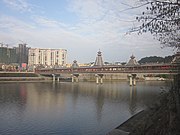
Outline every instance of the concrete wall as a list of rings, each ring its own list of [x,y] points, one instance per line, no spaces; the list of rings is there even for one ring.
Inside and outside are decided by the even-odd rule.
[[[124,80],[128,81],[129,80],[127,76],[128,76],[129,73],[103,73],[103,80],[106,81],[111,81],[120,80]],[[80,82],[81,81],[95,81],[96,79],[95,74],[97,73],[80,73],[78,78]],[[165,73],[134,73],[138,76],[135,77],[141,80],[145,80],[145,77],[144,76],[152,75],[153,76],[163,74]],[[60,74],[61,77],[66,78],[71,78],[72,76],[72,74]]]

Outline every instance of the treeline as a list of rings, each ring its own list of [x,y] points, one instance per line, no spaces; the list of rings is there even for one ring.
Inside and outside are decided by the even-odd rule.
[[[138,62],[139,64],[152,63],[171,63],[172,59],[173,61],[174,56],[167,56],[163,58],[164,57],[153,56],[149,56],[151,57],[145,57],[139,60]]]

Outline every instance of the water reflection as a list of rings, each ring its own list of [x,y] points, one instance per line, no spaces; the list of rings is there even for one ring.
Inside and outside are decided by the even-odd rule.
[[[96,106],[97,118],[98,122],[101,121],[102,111],[104,103],[104,91],[102,87],[102,85],[97,85],[97,93],[96,104],[95,102]]]
[[[125,120],[137,112],[143,109],[157,99],[161,87],[165,87],[165,83],[161,82],[160,83],[144,82],[138,83],[136,87],[131,87],[125,82],[109,83],[105,83],[102,85],[98,85],[94,83],[61,83],[41,82],[39,83],[10,83],[0,84],[0,130],[0,134],[16,134],[14,135],[23,134],[62,134],[64,135],[73,134],[71,135],[82,134],[92,135],[97,134],[102,135],[106,133],[112,129],[116,127]]]
[[[136,109],[136,105],[137,99],[136,101],[137,97],[137,93],[136,86],[134,86],[132,87],[131,85],[130,90],[130,103],[129,108],[130,112],[132,115],[135,114],[137,107]]]
[[[79,86],[76,82],[76,84],[72,84],[71,90],[72,88],[73,98],[72,96],[73,100],[72,98],[73,102],[73,106],[75,110],[78,99],[79,91]]]
[[[65,107],[65,97],[62,93],[61,95],[61,89],[60,84],[55,83],[57,84],[49,83],[51,84],[42,83],[44,84],[40,83],[39,84],[31,85],[28,86],[28,95],[27,99],[28,107],[35,112],[42,111],[48,111],[55,108],[60,108],[61,110],[62,113]]]

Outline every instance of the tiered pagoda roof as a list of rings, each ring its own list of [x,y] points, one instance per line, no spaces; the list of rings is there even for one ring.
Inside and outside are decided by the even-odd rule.
[[[99,67],[104,65],[102,57],[101,51],[98,51],[98,52],[95,62],[94,66],[99,66]]]
[[[136,60],[134,55],[132,53],[132,57],[131,55],[129,62],[125,65],[129,66],[132,66],[139,65],[139,64]]]
[[[78,65],[76,60],[74,60],[72,66],[72,68],[78,68],[80,66]]]

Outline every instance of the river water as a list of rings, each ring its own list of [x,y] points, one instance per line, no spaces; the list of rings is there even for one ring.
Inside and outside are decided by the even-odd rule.
[[[99,85],[92,82],[83,82],[77,83],[63,82],[59,83],[45,82],[19,82],[13,83],[0,83],[0,134],[5,135],[104,135],[108,132],[121,124],[133,115],[150,105],[157,100],[159,94],[169,86],[164,82],[138,82],[136,87],[130,87],[127,82],[110,82]]]

